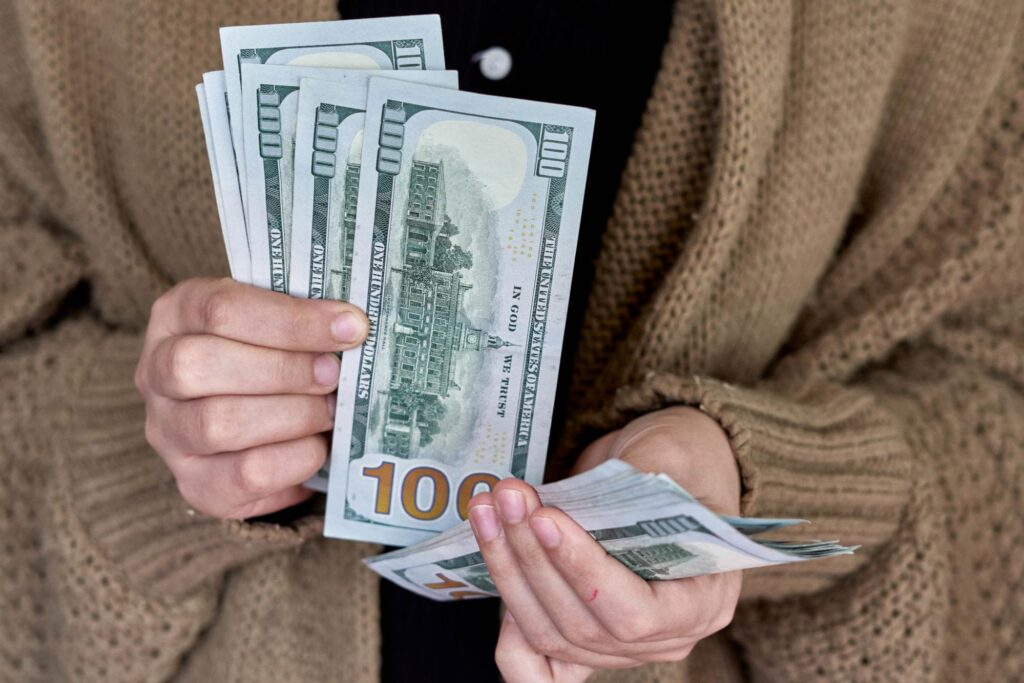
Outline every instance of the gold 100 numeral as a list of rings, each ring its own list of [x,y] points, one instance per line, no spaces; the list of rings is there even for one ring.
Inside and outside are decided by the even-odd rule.
[[[425,465],[415,467],[406,472],[400,485],[402,510],[412,518],[423,521],[431,521],[437,519],[443,515],[449,504],[451,487],[447,476],[439,469]],[[376,467],[364,467],[362,471],[364,476],[377,480],[377,490],[374,509],[377,514],[386,515],[391,514],[393,492],[395,483],[395,463],[384,462]],[[459,518],[465,520],[468,516],[468,505],[477,487],[484,483],[490,491],[500,478],[490,473],[473,473],[464,477],[457,488],[456,502]],[[427,506],[421,508],[416,497],[420,483],[425,478],[432,482],[432,499]]]

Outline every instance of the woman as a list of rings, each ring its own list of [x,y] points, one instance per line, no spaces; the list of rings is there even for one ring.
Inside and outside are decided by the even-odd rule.
[[[590,286],[584,245],[571,309],[586,313],[567,342],[572,365],[551,476],[616,456],[672,477],[722,512],[811,518],[815,535],[862,546],[854,556],[755,571],[737,575],[648,585],[608,564],[571,521],[537,505],[530,488],[512,481],[474,502],[474,528],[508,608],[496,651],[507,681],[577,681],[598,670],[611,680],[1010,680],[1022,676],[1021,603],[1024,374],[1024,188],[1024,28],[1019,4],[677,2],[661,20],[644,8],[596,10],[629,46],[644,44],[626,16],[643,15],[661,61],[656,74],[595,25],[578,40],[584,60],[552,63],[565,80],[594,78],[594,89],[650,90],[640,127],[596,131],[612,142],[596,157],[583,225],[597,255]],[[8,0],[0,20],[10,39],[0,131],[3,273],[0,528],[5,548],[0,673],[14,680],[376,680],[382,673],[377,581],[358,561],[377,547],[322,539],[318,501],[296,486],[324,457],[334,371],[322,354],[360,343],[366,320],[347,303],[296,301],[209,277],[226,271],[191,85],[217,62],[217,26],[335,18],[333,1],[91,4]],[[532,32],[572,26],[537,6],[501,18],[507,34],[451,30],[460,13],[443,6],[448,49],[485,50],[524,30],[522,44],[544,50]],[[428,621],[447,667],[469,656],[457,617]],[[397,658],[426,662],[413,643],[384,638],[385,676]],[[385,601],[383,632],[417,610]],[[548,81],[514,94],[559,100],[558,81]],[[512,51],[512,77],[531,57]]]

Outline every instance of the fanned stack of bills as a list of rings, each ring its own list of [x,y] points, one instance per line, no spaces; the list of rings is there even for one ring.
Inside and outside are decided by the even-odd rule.
[[[459,92],[456,72],[445,71],[440,21],[436,15],[365,20],[222,28],[223,71],[208,73],[197,89],[226,247],[234,279],[296,297],[349,300],[365,309],[372,323],[367,344],[344,355],[330,473],[326,469],[308,485],[328,491],[327,535],[405,545],[455,525],[471,495],[510,474],[541,483],[594,121],[591,110]]]
[[[465,545],[463,526],[470,497],[510,475],[539,485],[543,472],[595,115],[587,109],[459,92],[457,73],[445,70],[440,20],[435,15],[345,21],[222,28],[223,70],[205,74],[197,92],[223,234],[232,276],[239,281],[301,298],[349,300],[366,311],[372,326],[366,344],[343,355],[330,466],[307,484],[328,493],[325,535],[405,546],[419,541],[441,553],[449,540]],[[640,478],[635,492],[619,486],[620,499],[587,514],[635,516],[635,506],[647,505],[647,479]],[[770,561],[793,561],[821,549],[813,544],[801,555],[775,553]],[[556,496],[567,484],[547,488]],[[608,518],[607,528],[623,526]]]
[[[543,504],[559,507],[590,533],[610,555],[645,580],[665,580],[836,556],[854,552],[835,541],[815,541],[800,543],[756,540],[751,536],[804,522],[796,519],[756,519],[720,516],[709,510],[667,476],[642,472],[619,460],[610,460],[587,472],[561,481],[536,487]],[[420,595],[440,601],[498,596],[468,521],[419,544],[364,560],[366,564],[380,575]]]

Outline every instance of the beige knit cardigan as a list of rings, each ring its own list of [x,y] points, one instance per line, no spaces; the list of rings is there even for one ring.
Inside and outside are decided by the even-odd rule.
[[[1007,681],[1024,679],[1024,496],[1024,3],[1008,1],[679,0],[657,78],[605,236],[573,372],[574,400],[560,453],[569,454],[589,436],[664,405],[697,404],[725,425],[742,470],[745,514],[814,519],[798,532],[863,546],[855,556],[746,573],[744,597],[732,628],[698,648],[689,662],[609,675],[630,681]],[[131,381],[150,304],[176,280],[227,273],[193,86],[219,63],[217,28],[222,25],[329,19],[334,0],[0,0],[0,84],[0,675],[2,681],[147,681],[246,682],[373,681],[380,667],[376,579],[359,561],[373,546],[322,539],[315,515],[288,526],[217,521],[190,512],[143,436],[143,407]],[[88,307],[62,305],[72,290],[89,287]],[[615,68],[614,60],[574,68]]]

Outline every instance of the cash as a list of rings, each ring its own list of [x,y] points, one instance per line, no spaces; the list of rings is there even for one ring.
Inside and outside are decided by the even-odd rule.
[[[244,176],[248,192],[246,213],[252,239],[251,259],[254,285],[284,293],[303,295],[292,290],[289,284],[292,239],[293,191],[296,165],[301,164],[304,172],[311,162],[313,147],[296,154],[296,134],[301,130],[308,133],[308,126],[297,125],[300,95],[300,81],[308,78],[310,87],[316,87],[316,83],[334,84],[334,93],[347,93],[365,107],[366,86],[371,76],[381,72],[313,67],[278,66],[242,64],[242,126],[246,164]],[[386,71],[389,78],[457,87],[457,74],[452,71]],[[301,273],[309,270],[308,264],[300,264]]]
[[[239,169],[246,169],[243,133],[239,114],[242,110],[242,64],[253,64],[311,66],[333,68],[390,70],[395,69],[436,70],[445,68],[440,23],[438,15],[342,21],[227,27],[221,29],[220,35],[232,139]],[[240,174],[242,198],[249,196],[245,177]]]
[[[306,486],[328,493],[325,535],[408,547],[367,561],[381,575],[438,600],[496,594],[466,520],[471,497],[511,475],[539,486],[543,472],[595,115],[586,109],[460,92],[456,73],[445,70],[439,17],[423,16],[352,21],[223,28],[221,35],[224,70],[206,73],[196,91],[224,244],[234,279],[301,298],[349,300],[365,310],[372,324],[367,343],[344,354],[330,462]],[[790,519],[747,519],[715,515],[667,477],[642,473],[616,460],[574,478],[538,487],[542,500],[565,510],[632,571],[652,581],[851,553],[836,542],[783,543],[754,537],[798,522]]]
[[[226,89],[223,70],[204,74],[203,83],[196,87],[200,98],[200,112],[207,120],[204,126],[222,232],[232,277],[240,282],[251,284],[250,252],[234,151],[231,140],[226,95]]]
[[[647,580],[666,580],[794,562],[853,553],[854,549],[840,545],[836,540],[799,543],[754,540],[756,534],[805,522],[793,519],[759,520],[720,516],[708,509],[667,476],[641,472],[620,460],[609,460],[592,470],[558,482],[537,487],[537,492],[543,504],[558,507],[584,528],[612,556],[632,572]],[[424,542],[365,560],[366,565],[383,577],[427,598],[442,601],[498,596],[498,592],[484,562],[468,520]]]
[[[366,344],[343,355],[334,433],[325,534],[402,545],[425,539],[459,522],[461,505],[475,488],[511,475],[539,484],[543,472],[594,119],[591,110],[467,93],[375,78],[369,84],[353,249],[350,300],[365,309],[372,325]]]
[[[383,77],[454,89],[458,87],[457,71],[395,72],[374,75],[370,72],[352,72],[353,77],[341,83],[315,78],[302,79],[297,113],[296,152],[297,162],[294,181],[293,227],[290,253],[294,255],[289,271],[289,294],[304,298],[348,300],[365,111],[370,76]]]

